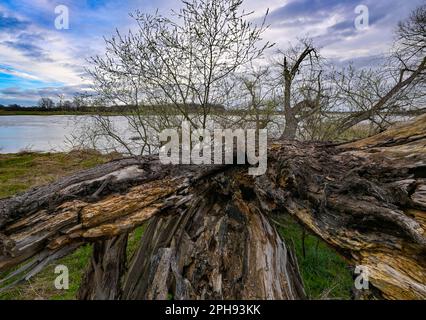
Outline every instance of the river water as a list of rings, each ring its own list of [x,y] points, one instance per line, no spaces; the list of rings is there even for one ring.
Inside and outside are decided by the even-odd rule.
[[[16,153],[22,151],[38,151],[42,152],[53,151],[68,151],[70,146],[66,144],[67,137],[72,135],[76,128],[75,116],[0,116],[0,153]]]
[[[78,139],[73,139],[76,137],[82,137],[87,133],[94,134],[90,132],[98,125],[91,116],[74,116],[59,115],[55,116],[0,116],[0,153],[17,153],[22,151],[45,152],[67,152],[74,148]],[[134,154],[138,154],[140,149],[137,141],[133,141],[133,137],[137,136],[125,117],[116,116],[108,117],[115,131],[125,142],[131,149]],[[97,139],[92,145],[87,146],[87,140],[84,145],[89,148],[94,148],[100,151],[106,152],[117,151],[126,153],[126,149],[123,149],[121,145],[116,143],[109,137],[102,137]],[[158,136],[154,131],[150,134]],[[81,144],[76,144],[81,148]]]
[[[0,153],[15,153],[23,151],[46,152],[65,152],[69,151],[75,146],[72,142],[74,136],[79,136],[82,132],[87,129],[93,119],[89,116],[76,116],[56,115],[54,116],[0,116]],[[122,128],[127,128],[126,121],[123,117],[112,117],[115,124]]]
[[[0,116],[0,153],[15,153],[23,151],[46,152],[66,152],[71,150],[76,145],[72,145],[73,137],[80,136],[92,125],[93,118],[90,116],[76,116],[57,115],[53,116]],[[134,134],[128,125],[127,120],[123,117],[116,116],[110,118],[126,142],[130,141]],[[101,150],[111,149],[111,143],[110,139],[101,139],[96,141],[94,148]],[[125,150],[120,150],[120,147],[114,147],[121,152],[125,152]],[[397,119],[400,121],[409,119]]]

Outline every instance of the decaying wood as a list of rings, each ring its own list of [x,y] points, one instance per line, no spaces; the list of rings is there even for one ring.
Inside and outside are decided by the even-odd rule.
[[[233,174],[222,173],[211,179],[208,185],[199,185],[192,201],[187,202],[184,206],[174,207],[163,214],[154,217],[143,237],[141,246],[133,259],[125,281],[123,299],[166,299],[170,295],[175,299],[297,299],[304,298],[303,286],[298,271],[296,261],[266,217],[260,212],[258,198],[247,198],[243,192],[246,184],[240,184],[245,178],[235,180]]]
[[[128,236],[126,233],[109,240],[96,242],[93,247],[93,251],[91,260],[87,270],[82,280],[77,297],[80,300],[116,300],[120,298],[122,293],[122,277],[126,269],[126,252]]]
[[[303,298],[303,292],[294,259],[268,220],[273,216],[289,213],[308,229],[319,236],[353,264],[369,267],[369,282],[384,299],[426,299],[426,115],[412,122],[367,139],[344,145],[290,141],[272,141],[269,146],[267,174],[257,177],[248,176],[246,166],[164,166],[154,157],[118,160],[0,202],[0,273],[25,262],[14,274],[32,275],[49,262],[70,252],[84,243],[114,238],[128,232],[152,218],[144,239],[124,279],[123,298],[166,298],[169,293],[179,298]],[[253,283],[263,287],[255,290]]]

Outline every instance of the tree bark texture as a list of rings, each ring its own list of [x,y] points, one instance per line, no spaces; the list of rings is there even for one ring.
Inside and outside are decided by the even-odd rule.
[[[296,261],[266,217],[258,210],[256,198],[244,198],[244,187],[225,175],[219,175],[207,186],[184,208],[154,217],[145,233],[140,247],[131,264],[124,288],[124,299],[165,299],[172,297],[179,300],[184,299],[299,299],[305,296]]]
[[[126,233],[108,240],[98,241],[93,246],[93,251],[90,263],[85,273],[77,295],[78,300],[116,300],[120,298],[122,293],[122,278],[126,270],[126,252],[128,236]]]

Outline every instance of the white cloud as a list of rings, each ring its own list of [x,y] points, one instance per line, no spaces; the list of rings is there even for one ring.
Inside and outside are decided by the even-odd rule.
[[[46,17],[54,19],[54,9],[58,2],[51,0],[21,0],[22,11],[16,12],[8,11],[5,4],[0,4],[0,11],[23,21],[28,21],[30,26],[15,32],[0,31],[0,63],[7,68],[0,71],[20,78],[48,83],[61,83],[67,86],[77,86],[87,83],[81,79],[82,70],[86,63],[86,58],[104,51],[103,35],[109,37],[117,27],[125,32],[135,24],[128,18],[128,12],[138,8],[147,12],[153,12],[159,6],[162,13],[168,14],[171,8],[176,9],[180,6],[180,1],[172,1],[167,0],[151,1],[130,0],[125,2],[107,1],[102,5],[89,9],[84,7],[88,2],[66,0],[62,1],[70,6],[70,30],[60,31],[53,28],[53,20],[49,27]],[[330,59],[341,60],[353,59],[381,55],[389,50],[392,39],[392,29],[395,24],[395,13],[392,19],[384,18],[367,30],[357,32],[353,30],[334,28],[339,24],[352,25],[354,1],[335,1],[313,2],[312,5],[306,0],[297,1],[295,10],[295,0],[245,0],[244,5],[245,11],[255,11],[251,18],[257,21],[262,17],[268,8],[273,15],[268,21],[272,26],[264,35],[264,39],[276,43],[278,48],[284,48],[290,43],[294,43],[299,38],[308,35],[314,38],[322,47],[322,55]],[[394,8],[395,4],[402,3],[402,0],[391,0],[392,5],[383,0],[379,1],[365,0],[366,3],[377,4],[377,10],[372,10],[373,14],[391,14],[397,12],[406,13],[410,8]],[[286,10],[287,3],[293,5],[293,12]],[[23,36],[34,36],[30,39],[19,40]],[[413,0],[413,5],[420,0]],[[25,44],[31,45],[25,49]],[[300,3],[306,7],[300,7]]]
[[[16,76],[20,78],[26,79],[29,80],[36,80],[40,81],[42,79],[34,75],[20,71],[16,70],[8,69],[9,68],[0,67],[0,73],[3,73]]]

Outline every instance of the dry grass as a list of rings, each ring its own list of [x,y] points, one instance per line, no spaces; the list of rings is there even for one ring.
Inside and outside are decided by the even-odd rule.
[[[41,153],[23,152],[16,154],[8,154],[0,155],[0,198],[11,196],[29,189],[29,188],[53,182],[59,178],[80,170],[89,168],[106,162],[120,156],[116,154],[104,155],[100,153],[92,150],[86,150],[84,151],[73,151],[69,153]]]

